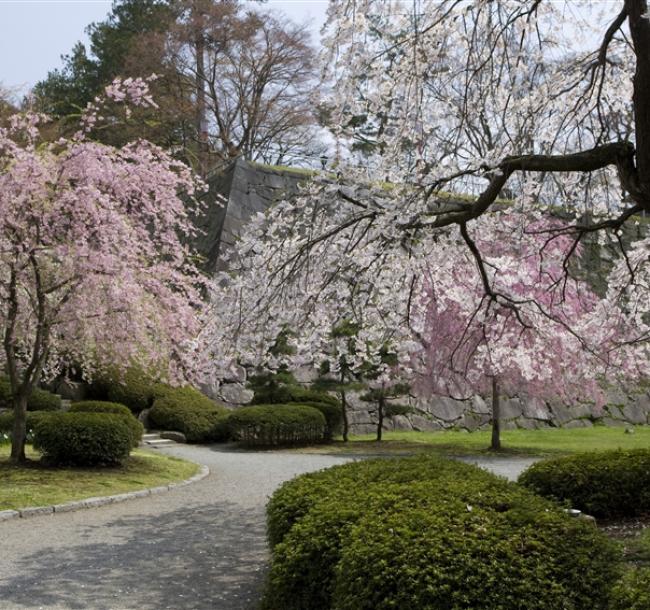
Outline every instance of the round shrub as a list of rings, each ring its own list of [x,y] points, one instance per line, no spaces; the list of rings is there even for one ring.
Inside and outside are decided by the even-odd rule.
[[[132,447],[137,447],[142,439],[144,428],[141,422],[135,417],[129,408],[122,404],[100,401],[80,401],[71,405],[69,412],[102,413],[114,414],[122,416],[125,420],[131,432],[132,443]]]
[[[612,592],[612,597],[610,603],[609,610],[650,610],[650,567],[636,567],[628,571],[615,586]]]
[[[620,450],[580,454],[541,461],[533,465],[519,477],[519,483],[543,496],[570,503],[573,507],[600,518],[630,517],[650,512],[650,449],[639,449],[624,451]]]
[[[226,420],[228,412],[226,408],[218,404],[191,387],[173,388],[159,384],[156,388],[158,395],[149,413],[149,422],[153,427],[163,430],[183,432],[188,442],[199,442],[224,441],[227,437],[228,431]]]
[[[228,422],[232,438],[248,445],[272,446],[310,443],[323,441],[325,437],[327,424],[324,416],[317,408],[298,404],[286,405],[258,405],[240,408],[234,411],[229,415]]]
[[[132,444],[132,433],[124,417],[119,415],[103,413],[53,413],[37,422],[34,429],[34,447],[42,453],[44,459],[53,464],[58,465],[91,466],[120,464],[128,457]]]
[[[617,548],[587,521],[571,518],[555,504],[470,465],[447,462],[439,458],[421,457],[354,463],[301,477],[285,485],[272,497],[268,511],[273,556],[263,607],[287,610],[353,609],[474,610],[563,610],[603,610],[616,572]]]

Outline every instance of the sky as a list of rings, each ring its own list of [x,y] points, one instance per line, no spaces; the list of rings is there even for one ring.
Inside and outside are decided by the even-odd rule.
[[[68,54],[77,41],[88,42],[84,30],[91,22],[103,20],[110,11],[112,0],[0,0],[0,85],[19,97],[37,82],[45,77],[50,70],[61,67],[61,55]],[[269,0],[268,6],[282,11],[296,21],[301,22],[311,20],[316,43],[319,27],[324,23],[327,0]]]

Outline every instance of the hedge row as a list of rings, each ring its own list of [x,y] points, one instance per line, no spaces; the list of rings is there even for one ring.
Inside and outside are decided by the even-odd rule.
[[[152,426],[164,430],[181,431],[189,442],[200,442],[221,441],[226,439],[228,434],[226,419],[228,412],[226,408],[218,404],[191,387],[173,388],[166,386],[158,385],[157,390],[158,394],[149,413],[149,420]]]
[[[34,428],[34,448],[41,452],[43,460],[54,465],[92,466],[117,465],[123,462],[129,455],[133,441],[132,430],[123,415],[108,413],[63,412],[65,413],[51,413],[37,421]]]
[[[532,466],[520,476],[519,482],[540,495],[570,503],[573,507],[600,518],[632,517],[650,512],[650,449],[624,450],[580,454],[541,461]]]
[[[122,404],[99,401],[80,401],[71,405],[69,412],[74,413],[82,412],[87,413],[107,413],[121,416],[128,425],[131,435],[131,444],[133,448],[137,447],[142,439],[144,428],[141,422],[134,416],[129,408]]]
[[[310,406],[319,410],[325,417],[327,426],[326,431],[326,437],[330,438],[334,435],[340,433],[342,421],[342,407],[340,401],[328,393],[291,384],[280,384],[276,385],[259,385],[255,387],[255,392],[252,403],[254,405],[282,404],[297,403]]]
[[[264,600],[264,609],[303,610],[335,609],[340,610],[428,609],[519,610],[605,610],[609,591],[616,577],[617,548],[587,521],[571,518],[554,503],[473,466],[420,455],[413,458],[356,462],[299,477],[281,487],[273,496],[268,507],[269,538],[274,552]]]
[[[298,404],[257,405],[239,408],[228,415],[228,427],[232,439],[247,445],[253,445],[272,446],[321,442],[326,438],[327,428],[326,418],[320,410],[312,406]]]
[[[39,388],[35,388],[28,400],[27,407],[28,411],[55,411],[61,409],[61,397],[46,391]],[[13,407],[11,386],[7,377],[0,377],[0,407],[9,409]]]
[[[122,404],[126,406],[136,414],[151,406],[156,396],[157,388],[157,383],[150,374],[138,367],[131,367],[124,371],[114,369],[98,374],[88,388],[88,395],[91,399]]]

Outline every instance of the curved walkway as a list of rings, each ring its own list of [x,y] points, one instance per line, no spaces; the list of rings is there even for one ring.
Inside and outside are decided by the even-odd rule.
[[[266,544],[264,507],[269,496],[279,484],[299,474],[344,462],[350,458],[319,455],[235,452],[219,448],[180,445],[163,451],[210,466],[211,474],[200,482],[159,495],[89,510],[16,520],[0,523],[0,609],[5,610],[45,609],[53,610],[252,610],[257,607],[268,557]]]

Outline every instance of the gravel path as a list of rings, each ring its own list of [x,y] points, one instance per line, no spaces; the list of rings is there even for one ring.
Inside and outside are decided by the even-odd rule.
[[[89,510],[16,520],[0,523],[0,610],[44,609],[53,610],[252,610],[257,606],[268,556],[265,538],[264,507],[269,496],[280,483],[302,473],[345,462],[347,458],[321,455],[233,452],[213,447],[179,446],[164,452],[208,465],[212,471],[209,477],[198,483],[159,495]],[[508,474],[521,470],[526,464],[508,464]]]

